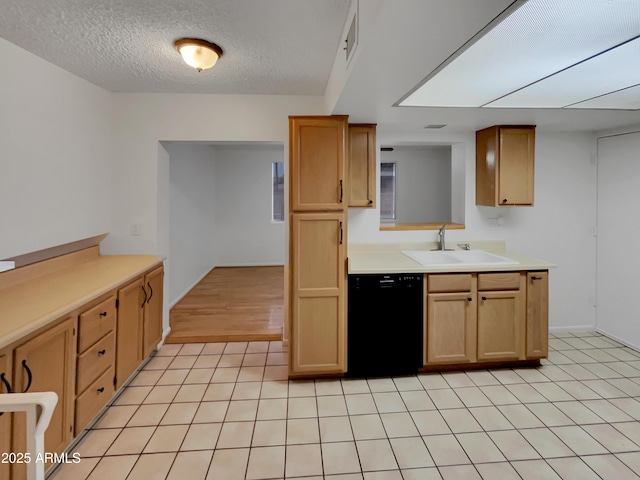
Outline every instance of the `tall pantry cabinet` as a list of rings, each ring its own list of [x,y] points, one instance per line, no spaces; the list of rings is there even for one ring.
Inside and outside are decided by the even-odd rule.
[[[334,374],[346,372],[346,214],[347,204],[345,179],[348,133],[347,116],[289,116],[290,158],[289,170],[290,200],[289,273],[290,285],[290,375]]]

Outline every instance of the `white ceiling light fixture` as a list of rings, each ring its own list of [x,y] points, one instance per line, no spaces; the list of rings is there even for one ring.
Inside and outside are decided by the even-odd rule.
[[[223,50],[216,44],[201,39],[191,38],[183,38],[175,41],[175,49],[181,54],[184,61],[190,66],[194,68],[199,72],[206,69],[212,68],[223,54]]]
[[[640,84],[640,72],[632,67],[637,64],[637,48],[632,41],[640,36],[640,2],[636,0],[517,0],[512,6],[436,69],[422,82],[396,104],[400,106],[558,108],[573,106],[594,97],[600,97],[598,105],[604,106],[607,93],[631,87]],[[632,109],[635,105],[623,105],[618,95],[616,105],[602,107]]]

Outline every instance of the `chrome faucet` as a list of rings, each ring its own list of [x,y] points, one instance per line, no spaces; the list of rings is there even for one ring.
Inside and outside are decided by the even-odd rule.
[[[439,249],[444,251],[446,249],[445,246],[445,235],[446,223],[439,229],[439,233],[438,231],[440,245]]]
[[[450,249],[446,249],[445,246],[445,230],[447,225],[446,223],[439,229],[438,233],[439,239],[439,248],[433,249],[434,250],[441,250],[439,251],[452,250]]]

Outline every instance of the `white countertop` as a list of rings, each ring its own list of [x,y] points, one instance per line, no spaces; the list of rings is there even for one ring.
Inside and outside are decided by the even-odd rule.
[[[464,272],[510,271],[533,270],[546,270],[556,266],[547,261],[506,251],[504,241],[471,241],[469,242],[461,242],[447,243],[445,248],[461,249],[458,244],[469,243],[471,248],[484,250],[518,262],[514,264],[471,265],[467,264],[447,265],[422,265],[402,253],[403,250],[430,250],[438,247],[437,242],[405,243],[383,243],[349,244],[348,251],[348,274],[404,273],[431,273]]]

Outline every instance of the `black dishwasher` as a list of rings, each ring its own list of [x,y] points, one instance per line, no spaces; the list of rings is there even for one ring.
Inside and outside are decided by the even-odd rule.
[[[349,275],[348,288],[348,357],[347,376],[352,377],[379,376],[415,374],[422,365],[423,339],[423,274],[399,274],[377,275]]]

